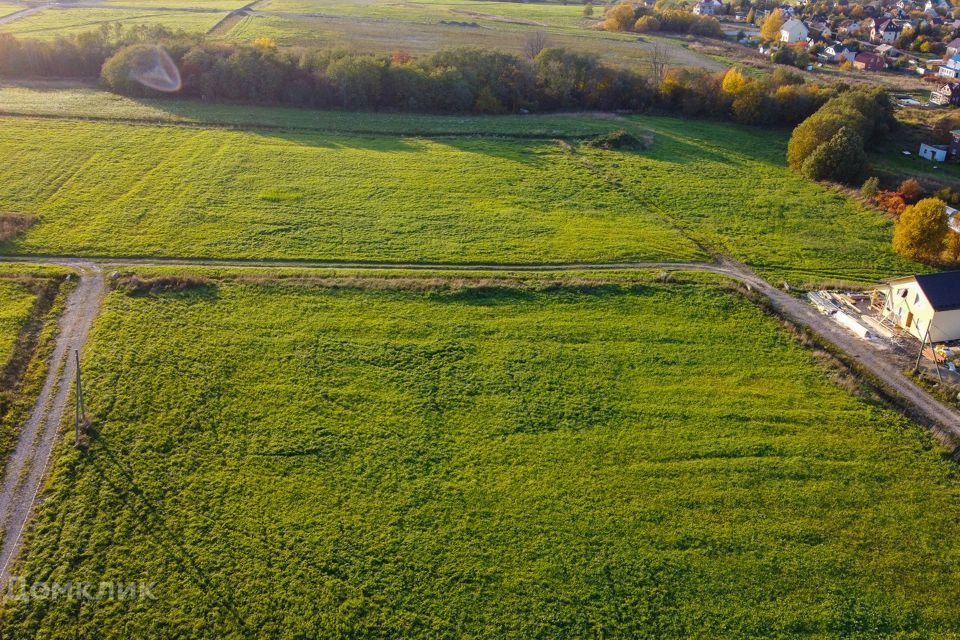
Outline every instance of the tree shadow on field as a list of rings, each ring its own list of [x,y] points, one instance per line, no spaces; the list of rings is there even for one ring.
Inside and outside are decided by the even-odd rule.
[[[93,444],[87,454],[89,463],[101,478],[138,518],[143,525],[148,538],[152,539],[194,583],[201,587],[213,607],[221,609],[227,624],[232,623],[241,638],[258,638],[254,629],[248,627],[233,598],[231,585],[223,583],[222,579],[211,576],[202,566],[195,555],[174,529],[163,520],[162,512],[137,483],[132,473],[112,450],[108,439],[92,429]]]

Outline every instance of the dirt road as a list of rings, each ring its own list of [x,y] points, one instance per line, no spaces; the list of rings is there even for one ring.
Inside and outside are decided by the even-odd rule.
[[[0,585],[6,585],[9,575],[9,569],[19,547],[20,539],[42,484],[68,403],[68,397],[75,374],[74,349],[81,349],[97,314],[104,290],[104,281],[100,268],[90,263],[61,262],[77,269],[80,274],[80,283],[70,294],[59,323],[59,332],[44,383],[30,416],[20,432],[13,452],[6,462],[0,498],[0,524],[4,538],[0,544]]]
[[[740,282],[769,299],[776,311],[797,325],[807,328],[845,355],[850,362],[860,363],[870,371],[887,394],[898,399],[913,417],[924,423],[943,439],[960,442],[960,413],[940,403],[909,379],[888,356],[851,334],[804,302],[770,284],[744,265],[725,259],[710,263],[668,263],[654,262],[526,264],[372,263],[312,261],[226,260],[107,258],[63,258],[43,256],[0,257],[0,262],[66,265],[82,273],[80,284],[72,294],[60,323],[61,329],[48,375],[32,414],[21,433],[15,450],[7,464],[0,500],[0,520],[3,524],[4,537],[0,552],[0,584],[5,584],[12,559],[16,558],[21,535],[40,488],[66,407],[68,395],[75,371],[73,362],[68,356],[82,347],[98,310],[104,291],[103,269],[143,266],[221,266],[258,269],[291,268],[328,268],[340,270],[410,270],[452,272],[485,271],[516,272],[631,271],[654,269],[668,271],[700,271],[720,274]]]

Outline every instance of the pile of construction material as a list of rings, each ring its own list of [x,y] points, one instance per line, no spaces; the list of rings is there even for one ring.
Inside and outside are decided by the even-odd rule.
[[[861,293],[837,291],[814,291],[807,294],[808,299],[821,312],[835,320],[839,324],[856,335],[864,339],[870,339],[880,337],[889,339],[894,336],[894,332],[869,313],[863,313],[858,305],[869,305],[870,295]]]

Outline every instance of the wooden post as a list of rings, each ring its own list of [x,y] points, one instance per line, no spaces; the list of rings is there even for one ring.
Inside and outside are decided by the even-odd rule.
[[[923,339],[922,339],[920,348],[915,365],[914,372],[918,371],[922,354],[923,349],[926,344],[927,339],[929,336],[929,324],[928,327]]]

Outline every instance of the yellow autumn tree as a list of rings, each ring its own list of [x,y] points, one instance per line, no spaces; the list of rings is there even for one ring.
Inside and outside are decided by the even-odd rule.
[[[624,2],[610,9],[605,15],[605,19],[603,23],[603,29],[607,31],[630,31],[635,23],[634,9],[631,3]]]
[[[723,92],[730,95],[735,95],[741,92],[747,84],[747,80],[744,76],[738,69],[731,67],[724,75],[721,85]]]
[[[928,198],[906,208],[897,223],[894,231],[893,248],[899,254],[910,259],[928,262],[935,261],[945,247],[947,235],[950,230],[944,202],[935,198]]]
[[[766,16],[761,26],[761,38],[765,41],[775,41],[780,39],[780,32],[785,20],[781,9],[777,9]]]

